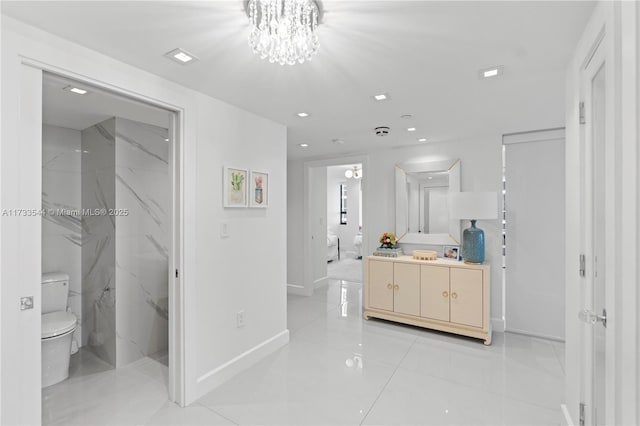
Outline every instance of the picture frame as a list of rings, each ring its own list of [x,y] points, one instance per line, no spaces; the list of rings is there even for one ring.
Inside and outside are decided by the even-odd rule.
[[[443,247],[443,258],[453,260],[461,261],[462,259],[461,250],[460,246],[456,245],[446,245],[444,246]]]
[[[226,208],[246,208],[248,205],[247,185],[248,181],[249,173],[248,169],[245,169],[225,166],[223,170],[223,206]]]
[[[269,204],[269,173],[263,171],[251,170],[250,173],[248,199],[249,197],[249,207],[254,208],[267,208]]]

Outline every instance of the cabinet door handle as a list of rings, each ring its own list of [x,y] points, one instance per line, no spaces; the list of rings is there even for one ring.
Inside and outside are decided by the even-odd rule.
[[[397,284],[395,284],[394,287],[395,290],[399,290],[399,285]]]
[[[447,298],[449,295],[447,291],[443,291],[442,294],[443,297]]]
[[[458,296],[457,293],[453,292],[452,294],[451,292],[451,296],[453,299],[457,299]]]
[[[391,283],[390,282],[387,286],[388,289],[392,289],[393,287]]]

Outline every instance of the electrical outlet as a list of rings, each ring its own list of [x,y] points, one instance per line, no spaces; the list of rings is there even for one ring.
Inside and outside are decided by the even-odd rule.
[[[237,328],[239,328],[244,327],[245,323],[245,321],[244,310],[241,310],[237,312],[236,316],[236,320]]]

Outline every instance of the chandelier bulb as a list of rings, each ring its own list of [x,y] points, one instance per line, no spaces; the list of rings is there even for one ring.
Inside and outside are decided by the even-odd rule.
[[[318,22],[319,7],[314,0],[249,0],[248,9],[251,30],[248,38],[248,42],[253,51],[263,59],[268,58],[271,63],[287,64],[292,65],[310,60],[318,52],[319,40],[316,33]]]

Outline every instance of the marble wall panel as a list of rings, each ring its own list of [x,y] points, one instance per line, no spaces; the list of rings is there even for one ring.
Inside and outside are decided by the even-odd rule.
[[[49,125],[43,125],[42,138],[42,207],[45,213],[42,219],[42,272],[62,272],[70,275],[68,307],[80,321],[73,338],[80,345],[82,333],[82,266],[81,242],[82,236],[81,223],[81,131]]]
[[[119,368],[142,357],[168,350],[168,237],[170,229],[168,214],[170,203],[170,185],[168,161],[169,146],[167,129],[118,118],[105,121],[82,132],[82,150],[87,152],[83,155],[82,170],[82,228],[83,304],[85,325],[84,340],[100,357]],[[92,215],[86,213],[93,210],[107,213]]]
[[[107,213],[116,206],[115,172],[115,119],[110,119],[82,131],[82,148],[83,152],[82,167],[82,269],[83,343],[87,344],[99,356],[112,365],[116,366],[116,320],[115,316],[116,296],[116,251],[115,218]]]
[[[167,350],[168,344],[168,238],[170,227],[168,216],[170,201],[170,186],[168,160],[169,146],[167,129],[118,118],[116,122],[116,207],[118,214],[116,218],[116,275],[117,287],[116,310],[117,346],[117,365],[124,365],[144,356]]]

